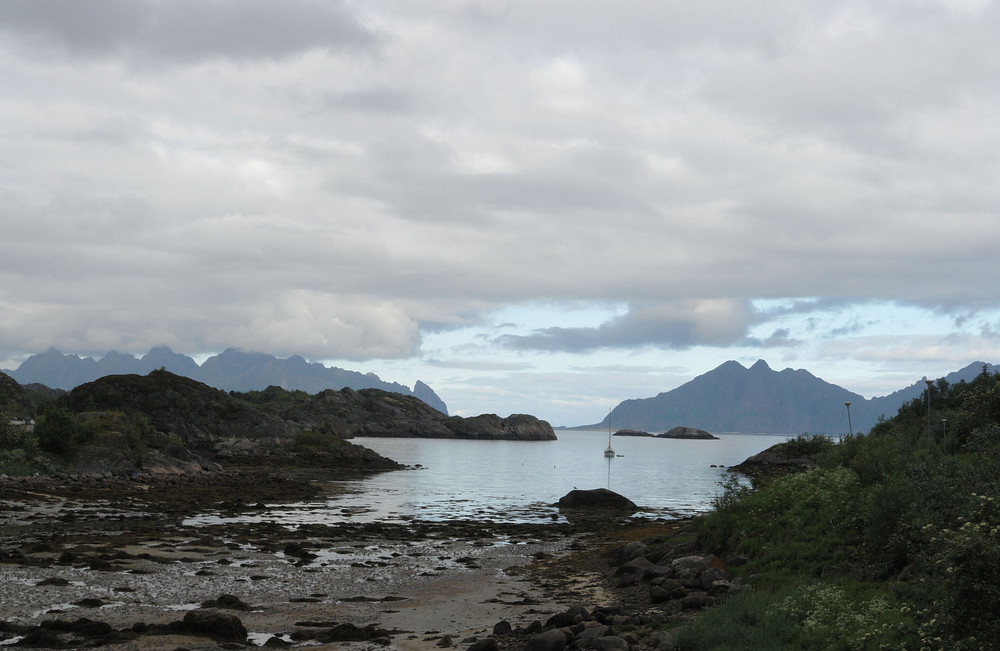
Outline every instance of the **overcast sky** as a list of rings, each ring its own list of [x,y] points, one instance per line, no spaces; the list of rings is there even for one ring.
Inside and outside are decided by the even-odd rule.
[[[410,385],[422,378],[460,415],[527,412],[563,426],[597,422],[619,401],[667,391],[728,360],[802,369],[870,398],[980,360],[1000,363],[1000,7],[982,0],[716,2],[276,1],[3,0],[0,20],[0,368],[15,368],[26,356],[49,348],[98,357],[112,349],[141,354],[160,344],[196,358],[234,346],[284,357],[296,354]]]

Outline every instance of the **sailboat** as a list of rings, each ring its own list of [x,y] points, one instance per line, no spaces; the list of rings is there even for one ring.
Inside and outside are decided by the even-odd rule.
[[[609,410],[608,423],[609,421],[608,433],[609,431],[608,445],[604,452],[604,457],[611,458],[615,457],[615,452],[611,444],[611,435],[612,437],[611,428],[611,413]]]

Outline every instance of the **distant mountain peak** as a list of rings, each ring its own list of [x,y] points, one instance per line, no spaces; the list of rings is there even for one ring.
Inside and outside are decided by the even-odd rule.
[[[838,435],[847,433],[850,427],[844,402],[850,402],[854,432],[861,432],[871,428],[881,416],[892,417],[905,402],[920,396],[925,389],[923,380],[886,396],[869,399],[818,378],[806,370],[788,368],[775,373],[762,358],[748,369],[737,362],[730,360],[676,388],[650,398],[626,400],[613,409],[610,417],[617,427],[649,431],[670,429],[676,426],[694,427],[712,432],[762,433],[796,435],[804,433]],[[994,372],[997,367],[981,362],[974,362],[944,377],[950,383],[973,380],[981,371]]]
[[[282,360],[270,354],[248,351],[233,347],[209,358],[200,366],[190,357],[174,353],[168,346],[156,346],[140,359],[130,354],[110,351],[99,361],[70,354],[65,355],[53,347],[42,353],[31,356],[9,375],[21,384],[39,383],[49,387],[68,390],[85,383],[110,375],[143,375],[160,368],[226,391],[241,391],[262,390],[271,385],[314,393],[329,389],[351,388],[356,390],[371,388],[414,396],[447,415],[447,407],[431,388],[422,383],[413,390],[399,383],[384,381],[373,373],[364,373],[308,362],[298,354]]]

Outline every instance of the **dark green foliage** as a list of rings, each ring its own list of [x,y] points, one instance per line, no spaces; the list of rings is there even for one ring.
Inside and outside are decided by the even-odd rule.
[[[745,591],[728,599],[723,607],[710,611],[678,635],[676,648],[680,651],[704,651],[806,649],[836,650],[889,648],[902,649],[915,647],[914,619],[901,611],[904,607],[901,601],[883,586],[844,581],[811,581],[799,584],[790,584],[775,591]]]
[[[836,445],[830,437],[822,435],[815,435],[801,434],[778,445],[786,451],[786,455],[790,458],[805,457],[813,457],[829,451]]]
[[[86,440],[86,432],[75,417],[67,409],[54,407],[47,410],[38,420],[35,431],[39,446],[44,451],[59,456],[66,456],[78,448]]]
[[[820,451],[816,470],[776,478],[751,490],[733,479],[715,503],[715,509],[697,522],[701,543],[721,555],[738,552],[751,558],[743,573],[757,573],[757,587],[799,591],[779,622],[756,615],[757,624],[738,638],[752,641],[761,630],[776,648],[940,648],[983,649],[1000,637],[1000,487],[1000,377],[985,372],[971,382],[952,385],[939,380],[931,389],[931,426],[928,433],[927,396],[903,405],[895,418],[878,423],[868,435],[850,436]],[[850,599],[833,590],[827,577],[848,577],[877,581],[870,585],[894,606],[858,629],[873,631],[870,638],[858,639],[848,626],[838,633],[836,611],[855,612]],[[726,606],[721,610],[749,622],[741,606]],[[726,648],[726,640],[712,646],[691,645],[680,648]],[[730,638],[731,648],[757,648]],[[710,640],[726,627],[720,624],[706,635]],[[803,446],[810,442],[796,440],[792,445]],[[947,432],[939,420],[947,418]]]

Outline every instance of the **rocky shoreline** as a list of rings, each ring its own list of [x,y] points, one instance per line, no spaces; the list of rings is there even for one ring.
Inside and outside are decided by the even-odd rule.
[[[0,643],[14,647],[136,649],[280,647],[288,646],[421,649],[444,647],[555,650],[571,645],[599,648],[672,648],[671,628],[740,586],[727,578],[721,561],[674,542],[687,523],[585,517],[557,523],[501,524],[486,522],[351,522],[349,513],[339,522],[285,528],[261,516],[282,502],[318,499],[328,487],[312,470],[279,475],[257,467],[185,475],[124,478],[69,477],[4,478],[0,482],[0,602],[4,603]],[[223,523],[191,526],[185,518],[208,511],[232,515]]]

